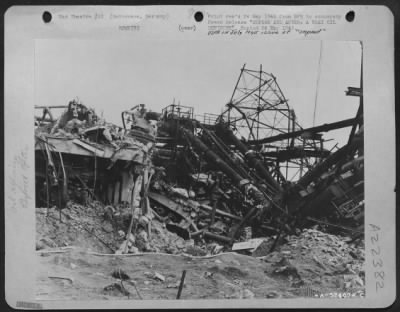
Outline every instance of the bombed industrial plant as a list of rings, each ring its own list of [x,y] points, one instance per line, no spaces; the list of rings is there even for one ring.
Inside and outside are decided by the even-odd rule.
[[[140,102],[128,106],[121,113],[121,125],[111,123],[96,111],[96,103],[88,103],[73,93],[69,102],[51,106],[35,106],[36,240],[36,251],[39,260],[36,295],[38,299],[108,300],[185,299],[236,299],[362,297],[365,291],[364,218],[363,92],[362,82],[343,91],[343,97],[357,97],[358,112],[344,120],[304,127],[285,97],[285,86],[277,84],[279,79],[262,67],[250,68],[238,64],[239,77],[226,77],[232,81],[232,94],[227,94],[228,103],[213,103],[220,106],[222,114],[198,113],[187,103],[182,103],[177,99],[167,99],[163,110],[158,110]],[[340,144],[324,139],[327,134],[339,129],[347,129],[346,143]]]

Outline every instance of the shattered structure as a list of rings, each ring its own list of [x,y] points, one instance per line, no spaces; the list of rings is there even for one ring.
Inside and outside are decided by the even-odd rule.
[[[230,101],[220,116],[209,114],[195,116],[193,107],[171,104],[158,113],[149,111],[141,104],[121,113],[123,128],[108,123],[78,101],[71,101],[68,106],[35,107],[42,110],[42,116],[36,118],[35,148],[36,152],[36,195],[37,207],[58,207],[62,211],[69,201],[85,204],[95,201],[104,205],[102,212],[107,220],[118,221],[125,240],[116,253],[138,252],[132,247],[142,232],[150,234],[152,221],[162,222],[168,231],[173,232],[186,240],[193,240],[200,245],[209,242],[217,242],[214,253],[223,250],[254,250],[259,244],[254,238],[274,237],[268,251],[273,251],[282,235],[295,235],[299,230],[317,225],[326,232],[349,236],[354,240],[363,236],[364,216],[363,120],[362,81],[359,88],[350,87],[346,94],[361,98],[357,115],[353,118],[308,128],[301,127],[273,75],[261,70],[249,70],[243,66]],[[325,150],[323,133],[345,127],[351,128],[347,144],[335,150]],[[52,111],[61,108],[66,110],[56,121]],[[152,246],[143,246],[140,251],[150,251]]]

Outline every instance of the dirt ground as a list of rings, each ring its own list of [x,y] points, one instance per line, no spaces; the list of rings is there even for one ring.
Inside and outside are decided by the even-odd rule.
[[[268,252],[273,239],[265,239],[264,243],[251,255],[247,255],[230,252],[224,247],[222,254],[210,255],[205,246],[197,247],[173,233],[168,232],[160,223],[154,222],[149,243],[153,252],[140,252],[136,254],[115,255],[113,251],[117,250],[123,239],[109,221],[103,219],[100,208],[93,206],[82,211],[81,207],[73,206],[68,209],[64,209],[61,223],[58,210],[37,209],[37,300],[119,300],[176,299],[183,270],[187,270],[181,295],[181,299],[233,299],[315,297],[344,296],[356,297],[364,295],[364,261],[363,242],[353,243],[347,238],[326,234],[314,229],[303,230],[299,235],[285,237],[276,250],[271,253]],[[197,248],[196,252],[189,253]]]
[[[285,283],[276,281],[263,272],[268,269],[268,264],[254,258],[242,255],[232,254],[225,254],[207,259],[192,259],[184,256],[164,255],[124,256],[99,256],[73,250],[60,254],[47,254],[39,257],[40,268],[37,293],[38,299],[131,299],[141,299],[131,283],[123,281],[123,286],[129,292],[129,296],[115,287],[106,288],[115,283],[120,284],[120,280],[111,276],[114,271],[120,269],[134,281],[142,299],[175,299],[178,291],[178,286],[183,270],[187,271],[181,299],[189,299],[242,298],[247,295],[251,296],[249,290],[258,298],[265,298],[269,296],[279,296],[292,297],[293,295]],[[156,272],[165,277],[165,282],[154,277]],[[48,276],[68,277],[73,281],[54,278]]]

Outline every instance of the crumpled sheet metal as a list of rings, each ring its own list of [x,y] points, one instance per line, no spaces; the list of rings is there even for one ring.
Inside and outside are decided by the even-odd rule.
[[[146,145],[131,145],[117,149],[111,146],[106,145],[94,144],[91,142],[83,140],[63,138],[47,137],[46,140],[52,146],[52,150],[55,151],[68,154],[72,154],[86,156],[93,156],[104,158],[109,158],[113,160],[118,160],[133,161],[142,164],[147,164],[148,159],[148,155],[150,148]],[[35,149],[38,150],[43,149],[42,144],[36,144]]]

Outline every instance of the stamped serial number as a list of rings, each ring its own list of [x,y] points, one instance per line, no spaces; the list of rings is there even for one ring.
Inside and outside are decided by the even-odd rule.
[[[365,296],[365,295],[364,291],[358,291],[356,292],[335,292],[323,293],[315,294],[314,297],[319,298],[336,298],[340,299],[355,298],[364,298]]]
[[[380,242],[380,227],[374,224],[370,224],[370,229],[372,232],[370,237],[372,246],[371,250],[370,250],[372,258],[372,262],[374,270],[373,272],[374,276],[376,292],[378,293],[379,290],[384,288],[385,284],[384,283],[385,276],[384,265],[381,253]]]

